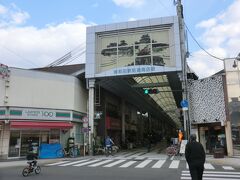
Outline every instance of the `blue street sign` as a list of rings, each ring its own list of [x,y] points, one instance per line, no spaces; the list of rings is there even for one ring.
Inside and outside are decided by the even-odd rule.
[[[182,108],[188,108],[188,101],[186,100],[182,100],[180,104]]]

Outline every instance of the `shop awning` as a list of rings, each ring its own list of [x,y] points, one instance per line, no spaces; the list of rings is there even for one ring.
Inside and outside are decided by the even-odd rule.
[[[22,121],[11,121],[10,123],[10,127],[13,128],[48,128],[48,129],[52,128],[63,129],[69,129],[73,127],[73,124],[65,122],[44,122]]]

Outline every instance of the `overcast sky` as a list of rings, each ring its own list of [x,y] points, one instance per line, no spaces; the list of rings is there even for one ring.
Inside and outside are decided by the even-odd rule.
[[[22,0],[0,0],[0,63],[13,67],[28,68],[42,67],[47,65],[77,47],[84,48],[86,38],[85,31],[87,26],[117,22],[158,17],[176,15],[176,8],[173,4],[172,0],[77,0],[40,0],[36,1]],[[236,57],[240,50],[240,0],[203,0],[199,1],[193,0],[183,0],[185,21],[189,29],[200,45],[206,50],[215,56],[222,58]],[[193,70],[202,78],[209,76],[223,69],[223,63],[211,57],[201,50],[188,33],[190,57],[187,62]],[[85,56],[83,55],[72,63],[80,63],[85,62]]]

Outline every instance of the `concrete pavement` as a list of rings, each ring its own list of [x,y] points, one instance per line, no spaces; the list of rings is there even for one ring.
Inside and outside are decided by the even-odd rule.
[[[224,158],[215,158],[212,156],[210,156],[206,158],[206,161],[212,163],[212,164],[221,165],[225,165],[232,166],[240,168],[240,156],[233,157],[229,157],[225,156]]]

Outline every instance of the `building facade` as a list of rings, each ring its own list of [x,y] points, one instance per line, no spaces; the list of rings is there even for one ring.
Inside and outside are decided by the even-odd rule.
[[[233,155],[240,155],[240,62],[235,59],[228,59],[224,61],[225,67],[226,78],[227,94],[227,99],[228,117],[231,124],[232,138],[231,138],[233,145]],[[234,64],[234,60],[235,62],[235,67]]]
[[[190,81],[189,84],[190,114],[191,125],[191,129],[192,133],[197,133],[199,140],[203,145],[206,152],[207,153],[213,154],[217,145],[221,140],[221,145],[224,149],[226,155],[232,156],[232,143],[231,132],[230,121],[228,117],[228,112],[226,103],[227,101],[227,90],[225,77],[223,74],[219,74],[210,77],[194,81]]]
[[[28,149],[29,141],[30,139],[38,148],[42,144],[60,143],[64,147],[66,147],[67,138],[71,137],[75,138],[75,142],[78,146],[83,145],[82,119],[87,113],[87,103],[88,95],[84,84],[77,78],[73,76],[54,73],[43,72],[34,70],[28,70],[12,68],[8,68],[9,76],[0,79],[0,144],[0,154],[1,158],[18,158],[26,155]]]

